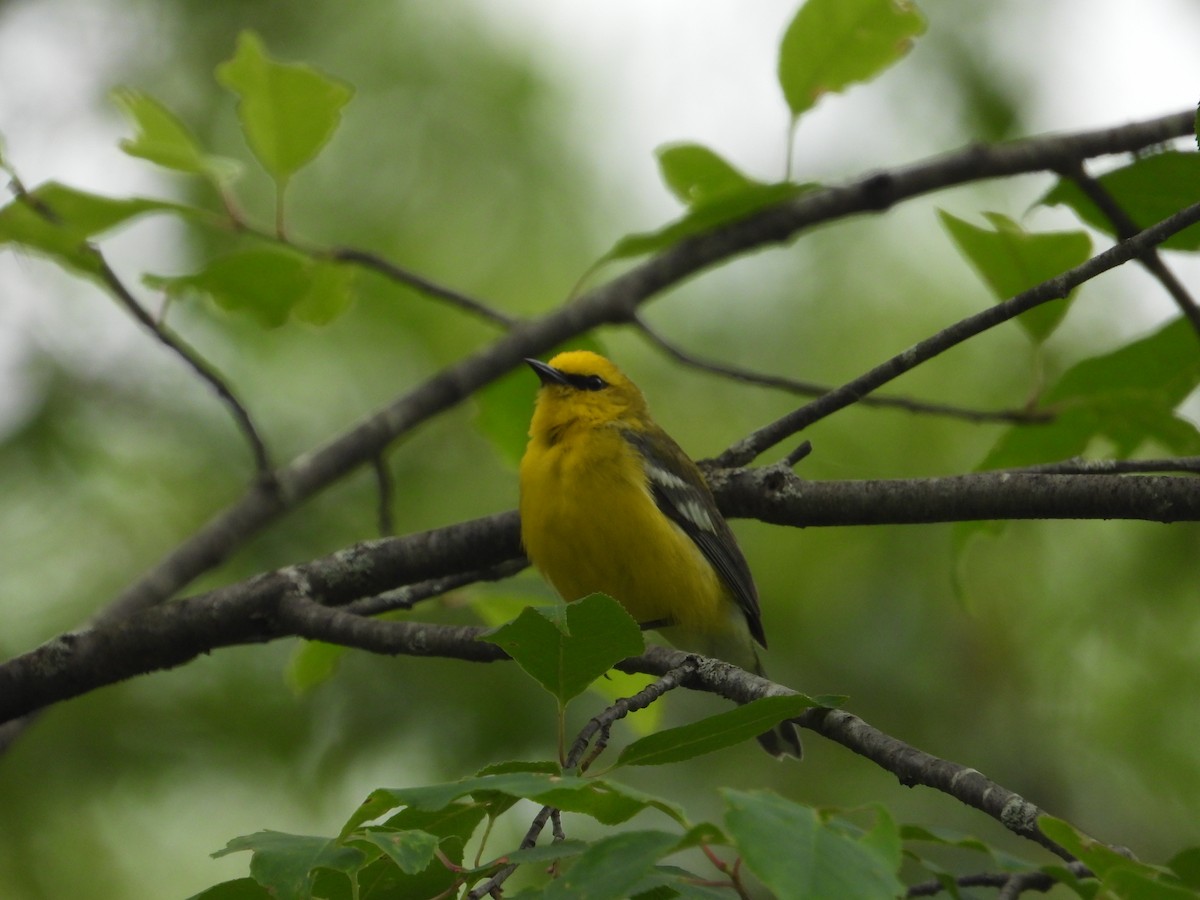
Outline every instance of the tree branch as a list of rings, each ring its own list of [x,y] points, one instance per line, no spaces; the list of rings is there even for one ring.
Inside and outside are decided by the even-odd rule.
[[[1076,161],[1062,172],[1063,176],[1073,181],[1111,223],[1119,239],[1128,239],[1139,231],[1140,227],[1101,183],[1089,175],[1081,161]],[[1152,247],[1138,255],[1139,261],[1164,287],[1196,331],[1200,335],[1200,307],[1182,284],[1165,264],[1156,249]]]
[[[367,620],[357,613],[389,604],[374,598],[408,584],[414,597],[443,583],[455,586],[523,567],[517,512],[511,511],[427,532],[361,543],[321,558],[161,606],[150,615],[100,621],[89,629],[65,634],[0,665],[0,723],[30,713],[48,705],[136,675],[177,666],[217,648],[293,635],[337,642],[374,652],[456,656],[473,660],[503,658],[483,643],[465,650],[463,642],[481,630],[469,628],[444,633],[433,626]],[[709,474],[722,511],[731,516],[751,516],[770,523],[797,526],[950,522],[971,519],[1046,518],[1125,518],[1167,522],[1200,519],[1200,480],[1186,476],[1138,476],[990,473],[943,478],[882,481],[806,482],[780,466]]]
[[[135,319],[162,344],[174,353],[202,380],[210,387],[227,406],[251,448],[257,472],[265,490],[269,490],[271,483],[271,463],[268,451],[248,411],[219,373],[191,347],[164,325],[158,322],[140,305],[109,264],[97,247],[90,247],[100,267],[101,276],[110,291]]]
[[[772,524],[804,526],[916,524],[981,520],[1035,519],[1132,519],[1166,523],[1200,520],[1200,480],[1186,476],[1117,477],[1110,474],[1073,475],[1003,472],[929,478],[827,482],[803,480],[781,464],[754,469],[706,470],[706,475],[726,516],[757,519]]]
[[[288,585],[277,592],[260,590],[241,596],[219,592],[150,608],[122,620],[56,639],[0,667],[0,720],[27,713],[42,705],[84,692],[86,680],[94,687],[137,674],[177,666],[217,646],[270,640],[290,633],[383,654],[433,656],[486,663],[507,658],[499,647],[477,639],[488,629],[472,626],[451,626],[367,619],[315,602],[322,586],[309,567],[292,567],[250,582],[261,589],[263,581],[285,581]],[[940,790],[992,816],[1018,835],[1033,840],[1065,858],[1071,857],[1037,830],[1039,808],[969,768],[934,757],[882,732],[841,709],[811,709],[797,720],[803,726],[824,735],[896,774],[905,786],[921,784]],[[795,692],[724,662],[657,646],[616,666],[621,671],[660,675],[694,664],[683,682],[686,687],[713,693],[738,703]]]
[[[1080,265],[1013,297],[970,316],[923,340],[835,390],[763,427],[727,449],[717,460],[723,466],[744,465],[774,445],[827,416],[858,401],[879,387],[965,341],[1046,302],[1066,297],[1075,287],[1142,254],[1181,230],[1200,221],[1199,202],[1101,253]]]
[[[690,353],[668,339],[647,323],[643,317],[635,313],[632,320],[641,333],[675,360],[685,365],[744,383],[780,389],[796,394],[821,397],[834,389],[827,385],[756,372],[741,367],[702,358]],[[938,415],[977,423],[986,422],[1005,422],[1017,424],[1039,424],[1052,421],[1054,417],[1051,412],[1026,409],[1004,410],[979,410],[903,397],[870,395],[859,399],[863,406],[900,409],[908,412]]]
[[[376,254],[350,247],[338,247],[327,251],[305,249],[309,253],[338,261],[354,263],[384,276],[391,280],[434,298],[444,300],[464,311],[504,328],[511,328],[520,320],[494,309],[481,301],[431,281]]]

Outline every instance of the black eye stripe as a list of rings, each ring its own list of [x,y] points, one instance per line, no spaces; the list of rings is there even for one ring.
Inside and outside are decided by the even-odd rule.
[[[589,391],[599,391],[609,386],[607,382],[598,375],[566,374],[564,377],[568,384],[577,389]]]

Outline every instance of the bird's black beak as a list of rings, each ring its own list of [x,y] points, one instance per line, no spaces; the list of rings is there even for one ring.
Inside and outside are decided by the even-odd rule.
[[[523,361],[531,367],[543,385],[556,384],[564,385],[567,384],[566,378],[562,372],[537,359],[527,358]]]

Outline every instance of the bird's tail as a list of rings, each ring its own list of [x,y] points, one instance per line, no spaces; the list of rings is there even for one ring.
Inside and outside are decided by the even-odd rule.
[[[763,677],[767,677],[742,614],[738,610],[735,622],[737,626],[725,631],[701,633],[681,629],[677,626],[659,628],[660,634],[677,647],[697,652],[707,656],[726,661]],[[798,759],[802,758],[802,747],[797,726],[789,719],[758,736],[758,742],[768,753],[777,758],[788,756]]]
[[[758,743],[766,752],[778,759],[790,756],[800,760],[803,755],[803,750],[798,728],[792,720],[784,720],[772,729],[757,736]],[[754,669],[755,673],[762,677],[767,677],[763,668],[756,655]]]

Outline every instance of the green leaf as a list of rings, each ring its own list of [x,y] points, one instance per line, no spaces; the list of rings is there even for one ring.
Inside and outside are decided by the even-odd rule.
[[[355,834],[354,838],[368,842],[377,847],[403,871],[408,874],[415,874],[422,871],[432,863],[440,841],[437,836],[422,830],[398,830],[387,828],[369,828]]]
[[[434,897],[450,890],[458,876],[438,859],[416,874],[403,873],[390,859],[381,859],[363,869],[358,875],[359,895],[357,900],[391,900],[402,897]],[[465,846],[486,815],[481,807],[462,804],[453,804],[445,808],[432,811],[405,809],[388,818],[384,825],[392,829],[410,831],[419,830],[437,836],[440,852],[454,865],[463,865]]]
[[[874,824],[859,841],[862,845],[872,850],[885,860],[893,872],[898,872],[903,862],[903,849],[899,826],[888,810],[880,804],[872,804],[870,808],[875,816]]]
[[[784,33],[780,52],[778,74],[780,84],[794,120],[811,107],[826,93],[843,91],[852,84],[869,80],[905,55],[911,47],[912,39],[925,31],[925,21],[914,5],[904,0],[809,0],[799,10]]]
[[[245,850],[252,851],[250,873],[276,900],[307,900],[311,895],[315,869],[322,868],[342,872],[350,876],[365,860],[364,854],[356,848],[344,846],[334,839],[295,835],[271,831],[263,831],[230,840],[226,847],[212,855],[218,857]]]
[[[566,811],[588,815],[607,825],[618,824],[647,809],[656,809],[682,824],[684,815],[676,806],[658,798],[605,780],[533,771],[513,771],[472,777],[449,783],[413,787],[375,790],[351,817],[343,828],[343,834],[350,833],[364,822],[377,818],[398,807],[430,812],[451,808],[461,797],[472,796],[482,817],[488,810],[486,804],[495,803],[499,809],[511,804],[509,798],[526,799]],[[507,798],[498,803],[497,797]]]
[[[963,255],[971,262],[998,301],[1005,300],[1084,262],[1091,254],[1092,242],[1085,232],[1061,232],[1035,233],[1027,232],[1011,219],[998,213],[983,213],[995,230],[980,228],[939,210],[941,221]],[[1038,306],[1019,316],[1016,320],[1036,343],[1044,341],[1057,326],[1068,310],[1075,291],[1066,298]]]
[[[785,696],[766,697],[693,723],[647,736],[623,748],[616,765],[659,765],[681,761],[715,751],[748,740],[773,727],[785,719],[794,717],[817,704],[813,699],[801,694]]]
[[[1195,889],[1200,890],[1200,847],[1192,847],[1184,850],[1175,855],[1168,863],[1169,868],[1186,884]]]
[[[1197,892],[1167,870],[1146,864],[1122,854],[1080,832],[1067,822],[1050,816],[1041,816],[1038,821],[1039,828],[1046,836],[1066,849],[1089,868],[1097,876],[1108,895],[1134,900],[1185,900],[1197,898]]]
[[[1151,439],[1177,455],[1200,453],[1200,432],[1174,411],[1200,384],[1200,355],[1196,352],[1194,331],[1182,316],[1153,333],[1110,352],[1086,359],[1071,367],[1045,395],[1044,405],[1056,412],[1054,421],[1046,425],[1013,427],[1004,433],[981,465],[981,469],[1017,467],[1081,455],[1095,438],[1105,438],[1113,444],[1112,451],[1117,458],[1127,458]]]
[[[135,124],[137,132],[134,138],[121,141],[120,148],[129,155],[147,160],[168,169],[204,177],[220,190],[240,175],[241,165],[237,161],[205,153],[183,123],[151,96],[131,88],[120,88],[113,93],[113,100]]]
[[[1041,816],[1038,820],[1038,827],[1046,837],[1068,850],[1071,854],[1084,863],[1102,880],[1115,868],[1133,865],[1141,865],[1101,843],[1083,834],[1066,821],[1049,816]]]
[[[553,776],[561,776],[562,767],[556,761],[542,761],[508,761],[487,766],[477,772],[478,776],[509,774],[515,772],[533,772]],[[493,790],[476,790],[470,794],[476,802],[486,805],[488,816],[495,818],[511,808],[520,798]]]
[[[188,898],[188,900],[271,900],[270,895],[254,878],[246,877],[218,884]]]
[[[1138,868],[1126,867],[1114,871],[1102,881],[1110,895],[1131,900],[1196,900],[1200,894],[1149,867],[1142,866]]]
[[[727,789],[722,791],[726,804],[726,825],[745,863],[776,896],[788,900],[822,900],[829,898],[874,900],[903,894],[904,888],[889,860],[873,847],[823,823],[815,811],[767,792],[745,792]]]
[[[560,607],[537,609],[527,608],[513,621],[493,631],[483,639],[496,644],[508,652],[520,666],[563,704],[579,694],[620,660],[644,652],[644,640],[640,627],[616,601],[604,595],[594,594]]]
[[[357,271],[355,267],[334,262],[310,259],[307,271],[308,285],[293,308],[292,314],[298,320],[314,326],[324,326],[340,316],[350,305],[353,299]]]
[[[218,66],[216,72],[219,82],[239,96],[238,115],[250,147],[263,166],[281,186],[297,171],[313,159],[330,138],[340,122],[342,109],[352,96],[353,88],[306,65],[280,63],[268,57],[260,38],[254,32],[246,31],[240,35],[234,57]]]
[[[597,266],[619,259],[628,259],[658,252],[674,245],[689,237],[712,231],[723,225],[745,218],[761,209],[784,202],[812,190],[816,185],[785,182],[770,184],[761,184],[754,182],[743,191],[727,193],[695,207],[680,219],[656,231],[624,236],[597,262]]]
[[[699,206],[725,196],[740,193],[760,184],[747,177],[713,151],[698,144],[680,143],[660,147],[656,152],[663,180],[675,196],[684,204],[690,206]]]
[[[69,271],[93,277],[100,276],[101,262],[87,242],[127,223],[138,216],[156,212],[188,213],[192,211],[177,204],[143,198],[110,198],[71,188],[56,182],[49,182],[23,196],[18,196],[0,209],[0,246],[11,244],[49,257]]]
[[[1190,205],[1200,201],[1200,153],[1168,151],[1140,158],[1129,164],[1100,176],[1097,180],[1139,228],[1146,228]],[[1116,230],[1108,218],[1093,204],[1073,181],[1063,178],[1039,202],[1048,205],[1066,204],[1086,223],[1101,232],[1116,237]],[[1200,225],[1193,225],[1167,239],[1161,246],[1166,249],[1200,250]]]
[[[674,850],[678,842],[678,836],[662,831],[631,831],[605,837],[595,842],[562,874],[547,886],[543,895],[546,900],[576,900],[583,897],[589,900],[625,900],[646,874],[652,871],[658,859]]]
[[[324,324],[344,310],[349,303],[353,273],[343,264],[313,259],[289,248],[276,246],[261,246],[235,252],[212,260],[197,273],[181,276],[144,276],[145,283],[174,297],[184,297],[194,294],[209,296],[226,311],[248,314],[264,327],[280,327],[291,315],[313,324]]]

